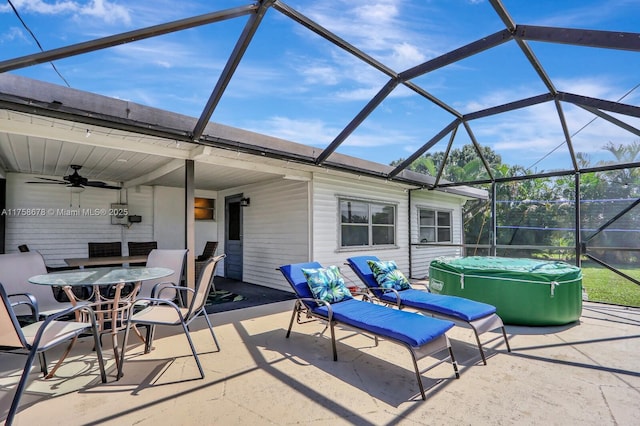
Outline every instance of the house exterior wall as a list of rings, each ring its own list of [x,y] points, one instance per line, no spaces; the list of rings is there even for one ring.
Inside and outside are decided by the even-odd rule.
[[[154,201],[155,221],[153,225],[153,232],[154,238],[158,243],[158,247],[163,249],[174,248],[181,248],[185,247],[185,235],[184,204],[185,192],[183,188],[177,188],[153,186],[154,196]]]
[[[427,208],[445,211],[451,211],[452,227],[452,244],[462,244],[463,240],[462,209],[465,199],[461,197],[444,193],[424,190],[412,191],[411,198],[411,277],[420,279],[428,276],[430,262],[435,258],[441,256],[460,256],[463,250],[459,247],[419,244],[419,217],[418,210],[421,208]]]
[[[184,194],[184,188],[153,186],[153,210],[155,214],[155,220],[153,226],[153,240],[158,241],[158,247],[163,249],[180,248],[185,247]],[[220,206],[216,191],[205,191],[197,190],[194,196],[215,199],[216,219],[212,221],[195,221],[195,256],[201,254],[207,241],[220,241],[218,235],[218,225],[220,210],[224,205]]]
[[[348,267],[344,266],[345,259],[352,256],[371,254],[386,260],[395,260],[401,270],[408,271],[409,264],[408,247],[408,195],[403,188],[398,185],[364,179],[357,179],[325,175],[319,173],[314,175],[313,186],[313,248],[312,259],[318,261],[324,266],[334,265],[339,266],[347,282],[357,283],[358,279]],[[389,203],[396,205],[396,244],[391,247],[387,246],[380,248],[339,248],[339,200],[341,196],[365,201]]]
[[[223,201],[225,196],[240,194],[251,199],[250,205],[243,208],[243,281],[289,291],[290,287],[276,268],[284,264],[307,261],[309,254],[309,183],[305,182],[280,179],[241,187],[219,192],[219,199]],[[219,218],[220,252],[224,252],[224,205],[219,205]]]
[[[201,250],[207,241],[219,241],[219,254],[224,252],[225,219],[224,198],[229,195],[240,194],[251,199],[251,204],[243,209],[243,279],[247,282],[290,291],[290,287],[276,269],[279,265],[316,260],[326,266],[334,264],[340,266],[348,281],[357,282],[357,277],[343,264],[347,257],[372,253],[382,259],[394,259],[400,268],[414,278],[426,277],[430,260],[440,255],[460,255],[460,248],[418,245],[418,207],[452,210],[453,243],[462,243],[461,205],[465,201],[462,197],[430,191],[412,191],[409,210],[409,192],[401,185],[375,180],[320,172],[314,173],[310,181],[277,179],[217,192],[197,190],[196,195],[216,199],[216,221],[196,222],[196,249]],[[123,241],[123,254],[127,253],[126,242],[156,240],[160,248],[184,247],[184,190],[178,188],[141,186],[128,189],[123,201],[118,191],[90,188],[81,193],[79,199],[81,209],[108,209],[112,203],[127,202],[129,213],[142,216],[142,222],[128,227],[112,224],[109,215],[75,216],[59,214],[40,216],[6,215],[6,252],[16,252],[18,245],[27,243],[31,249],[40,251],[49,266],[63,266],[65,257],[87,257],[87,241]],[[392,246],[364,248],[339,248],[339,214],[338,203],[340,197],[393,204],[396,208],[396,243]],[[7,208],[42,208],[63,211],[78,210],[78,194],[71,195],[63,185],[39,185],[25,184],[34,176],[10,173],[7,177]],[[224,262],[216,273],[224,275]]]

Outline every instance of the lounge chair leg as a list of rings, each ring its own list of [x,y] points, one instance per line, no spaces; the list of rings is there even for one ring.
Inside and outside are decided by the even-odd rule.
[[[474,331],[475,336],[480,353],[484,365],[487,365],[487,363],[485,355],[482,344],[479,337],[478,332],[475,328],[472,327]]]
[[[285,337],[289,339],[295,317],[299,311],[300,303],[300,302],[296,300],[293,310],[288,329]]]
[[[459,380],[460,376],[456,360],[455,359],[453,351],[450,345],[448,349],[449,351],[450,357],[453,367],[455,374],[457,380],[458,378]]]
[[[506,346],[507,346],[508,352],[511,352],[510,344],[509,343],[504,325],[500,328],[502,328],[502,331],[504,338]]]
[[[426,396],[420,372],[415,354],[411,348],[408,348],[411,355],[412,360],[414,367],[414,369],[419,387],[422,399],[426,401]]]
[[[330,323],[330,331],[332,344],[333,354],[333,360],[337,362],[338,357],[337,356],[337,352],[335,334],[334,327],[334,323],[332,320]]]

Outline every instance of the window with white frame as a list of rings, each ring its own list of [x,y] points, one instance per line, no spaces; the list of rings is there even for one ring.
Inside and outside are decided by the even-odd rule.
[[[442,242],[452,242],[452,228],[451,230],[452,216],[451,211],[443,210],[438,210],[426,208],[418,208],[419,222],[419,243]]]
[[[340,247],[394,245],[396,232],[396,206],[392,204],[387,204],[357,200],[339,199],[340,219]]]

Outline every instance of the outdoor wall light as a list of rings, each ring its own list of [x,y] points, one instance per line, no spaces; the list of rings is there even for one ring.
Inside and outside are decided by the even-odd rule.
[[[250,198],[241,198],[240,202],[240,206],[242,207],[246,207],[250,205]]]

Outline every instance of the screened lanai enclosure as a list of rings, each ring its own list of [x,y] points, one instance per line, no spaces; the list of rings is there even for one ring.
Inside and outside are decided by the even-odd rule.
[[[193,143],[312,165],[320,169],[336,169],[415,186],[408,192],[442,190],[461,185],[486,189],[490,200],[468,200],[463,213],[465,254],[565,260],[583,267],[587,292],[590,278],[607,282],[606,291],[587,294],[591,300],[640,305],[640,171],[640,59],[639,6],[638,2],[489,0],[437,2],[409,1],[219,1],[160,2],[152,8],[114,1],[66,3],[44,10],[29,2],[13,0],[1,6],[0,71],[112,97],[198,118],[194,127],[168,127],[140,119],[120,119],[91,113],[91,104],[83,111],[0,93],[0,108],[20,114],[74,122],[82,133],[89,124],[173,141]],[[312,146],[312,157],[209,134],[204,129],[210,121]],[[336,153],[393,166],[388,173],[333,161]],[[416,245],[453,245],[437,231]],[[436,214],[422,219],[436,228],[451,226]],[[408,170],[431,176],[433,185],[413,178]],[[4,172],[25,172],[4,161]],[[623,290],[636,295],[620,300],[613,296]]]

